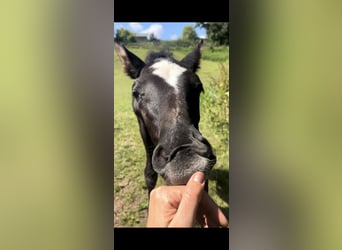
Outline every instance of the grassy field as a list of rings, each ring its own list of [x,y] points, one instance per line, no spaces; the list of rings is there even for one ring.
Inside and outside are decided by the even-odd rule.
[[[131,88],[133,81],[123,73],[122,65],[114,52],[114,227],[145,227],[146,223],[147,209],[148,204],[146,187],[144,179],[145,155],[144,145],[140,136],[137,120],[133,112],[131,104]],[[205,91],[201,96],[201,120],[199,126],[201,132],[209,141],[215,150],[217,157],[217,162],[210,174],[209,180],[209,192],[224,212],[228,219],[229,211],[229,160],[228,122],[222,121],[225,116],[228,120],[228,93],[221,94],[217,92],[222,86],[218,86],[220,74],[226,74],[227,81],[221,79],[221,84],[228,84],[228,56],[222,55],[222,53],[229,53],[223,51],[211,60],[203,59],[198,74],[203,84]],[[149,50],[141,48],[127,48],[144,60]],[[181,59],[189,50],[183,49],[176,51],[172,51],[176,59]],[[164,183],[159,176],[157,185],[161,185]],[[218,103],[221,103],[221,109],[216,108]],[[203,54],[211,54],[206,49]],[[222,109],[222,104],[227,107]]]

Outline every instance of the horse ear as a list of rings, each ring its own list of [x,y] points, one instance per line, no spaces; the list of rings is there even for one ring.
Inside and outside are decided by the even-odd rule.
[[[141,59],[131,52],[124,46],[119,44],[116,42],[114,42],[114,48],[122,63],[126,74],[133,79],[135,79],[139,76],[140,72],[145,65],[145,64]]]
[[[201,47],[203,43],[203,40],[201,39],[195,48],[187,55],[183,58],[180,62],[181,65],[191,70],[195,73],[198,70],[200,62],[201,54]]]

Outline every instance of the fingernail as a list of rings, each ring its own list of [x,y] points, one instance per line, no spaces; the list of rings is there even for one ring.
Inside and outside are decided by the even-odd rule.
[[[195,173],[194,177],[194,181],[202,184],[204,181],[204,173],[202,172],[199,172]]]

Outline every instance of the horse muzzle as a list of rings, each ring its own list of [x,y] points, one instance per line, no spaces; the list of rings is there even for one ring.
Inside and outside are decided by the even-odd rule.
[[[178,136],[178,141],[169,137],[167,140],[159,140],[163,142],[158,144],[153,153],[152,160],[153,169],[162,176],[167,185],[185,185],[194,172],[200,171],[204,173],[206,180],[210,171],[216,163],[216,156],[213,149],[207,139],[202,136],[198,130],[192,127],[188,136]]]

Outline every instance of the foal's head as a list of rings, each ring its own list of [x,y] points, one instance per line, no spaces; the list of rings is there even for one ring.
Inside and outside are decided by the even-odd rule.
[[[132,90],[132,103],[133,109],[138,119],[139,125],[144,127],[146,132],[142,132],[142,136],[145,142],[145,146],[153,148],[152,163],[153,169],[163,177],[167,184],[172,185],[176,185],[185,184],[193,173],[197,171],[202,171],[207,175],[216,162],[216,157],[209,142],[199,132],[198,125],[200,118],[200,110],[199,106],[200,94],[203,90],[202,84],[196,72],[199,67],[202,41],[194,48],[195,49],[179,61],[175,60],[170,53],[166,52],[150,53],[144,62],[123,46],[115,43],[115,49],[121,61],[128,76],[134,79]],[[152,145],[146,145],[146,141]]]

